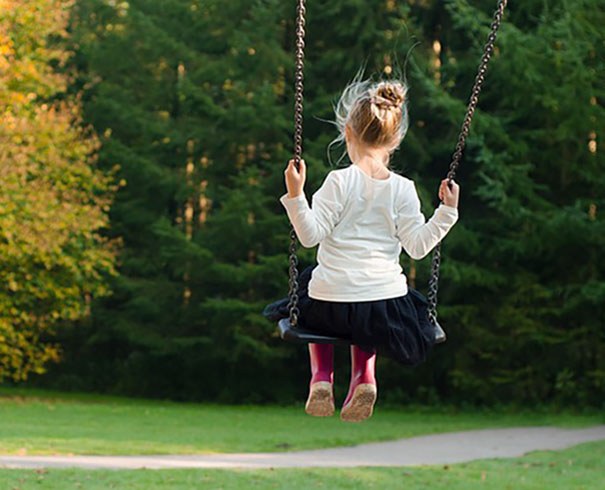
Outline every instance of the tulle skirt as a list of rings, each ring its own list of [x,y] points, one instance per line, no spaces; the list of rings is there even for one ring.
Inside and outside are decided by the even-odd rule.
[[[312,265],[303,270],[299,275],[299,323],[302,328],[324,335],[343,337],[351,340],[356,345],[368,353],[375,351],[404,365],[415,366],[424,362],[435,342],[434,330],[428,318],[428,301],[422,294],[409,286],[407,294],[400,297],[381,300],[353,302],[335,302],[315,299],[308,297],[308,285],[312,272],[316,265]],[[290,316],[287,308],[288,298],[283,298],[266,306],[263,312],[264,316],[273,322]]]

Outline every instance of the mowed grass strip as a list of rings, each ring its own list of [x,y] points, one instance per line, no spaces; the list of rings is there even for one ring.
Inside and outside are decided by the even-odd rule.
[[[530,489],[541,490],[547,489],[602,490],[605,477],[603,466],[605,459],[605,441],[582,444],[562,451],[537,451],[515,459],[491,459],[451,465],[413,467],[310,469],[220,470],[91,470],[65,469],[15,470],[0,469],[0,488],[25,490],[36,489],[80,488],[88,490],[107,489],[179,489],[207,488],[229,490],[239,490],[281,488],[289,490],[307,490],[313,488],[338,489],[392,489],[403,488],[407,490],[426,489],[471,490],[475,489],[506,490]]]
[[[377,404],[375,415],[369,420],[359,424],[341,423],[337,414],[329,418],[315,418],[305,415],[303,405],[292,407],[268,406],[229,406],[164,402],[135,399],[0,389],[0,454],[94,454],[99,455],[174,454],[287,451],[353,445],[365,442],[383,441],[419,435],[461,430],[521,426],[536,426],[583,427],[604,423],[605,416],[599,412],[581,414],[527,411],[462,411],[452,408],[412,407],[384,408]]]

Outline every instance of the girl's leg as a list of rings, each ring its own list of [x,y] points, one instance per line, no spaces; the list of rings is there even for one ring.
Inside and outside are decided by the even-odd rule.
[[[333,358],[334,346],[331,344],[317,344],[309,343],[309,351],[311,371],[310,392],[305,407],[306,413],[315,416],[328,416],[333,415],[334,411],[333,380]]]
[[[377,395],[377,389],[375,375],[375,366],[376,356],[375,352],[370,355],[355,345],[351,345],[351,379],[348,394],[343,405],[341,412],[341,419],[345,421],[361,421],[369,418],[372,414]]]

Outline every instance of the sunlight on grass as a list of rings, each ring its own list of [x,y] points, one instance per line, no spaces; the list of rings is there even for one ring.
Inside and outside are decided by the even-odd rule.
[[[562,451],[536,451],[519,458],[505,459],[489,459],[450,465],[411,467],[307,469],[227,470],[89,470],[67,469],[29,470],[0,470],[0,488],[38,489],[79,488],[92,490],[109,488],[160,489],[188,490],[194,488],[217,488],[239,490],[277,488],[285,488],[289,490],[306,490],[310,488],[324,488],[332,490],[369,488],[382,489],[404,488],[408,490],[426,489],[471,490],[478,488],[485,489],[523,489],[542,490],[546,488],[588,490],[599,490],[603,488],[603,470],[602,463],[605,459],[605,441],[582,444]]]
[[[265,406],[224,406],[208,404],[180,403],[35,391],[0,389],[0,452],[7,454],[180,454],[230,452],[284,451],[353,445],[365,442],[382,441],[419,435],[461,430],[518,426],[540,426],[581,427],[604,423],[604,414],[596,412],[583,414],[527,411],[463,411],[455,408],[403,407],[398,409],[377,407],[373,418],[360,424],[341,423],[337,415],[329,418],[315,418],[305,415],[302,405],[293,407]]]

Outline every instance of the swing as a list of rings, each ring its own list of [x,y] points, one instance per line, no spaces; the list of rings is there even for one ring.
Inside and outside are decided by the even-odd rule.
[[[298,305],[298,259],[296,253],[297,238],[293,225],[290,229],[289,262],[289,282],[288,307],[289,317],[278,321],[279,336],[286,341],[300,343],[350,344],[352,339],[321,335],[298,327],[299,310]],[[449,184],[453,180],[460,161],[485,76],[507,0],[498,0],[491,27],[472,90],[465,117],[463,121],[447,176]],[[296,27],[295,78],[294,129],[294,163],[298,170],[302,154],[303,92],[303,72],[305,25],[305,0],[298,0]],[[435,330],[435,343],[443,343],[446,339],[446,334],[437,321],[437,296],[441,254],[441,242],[439,242],[432,253],[431,272],[428,289],[428,317]]]

